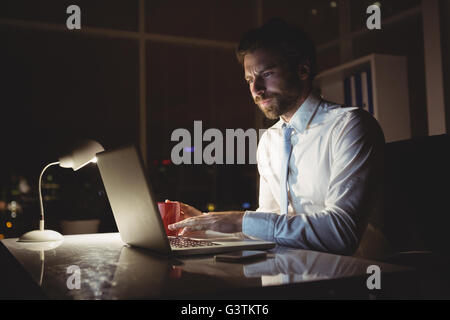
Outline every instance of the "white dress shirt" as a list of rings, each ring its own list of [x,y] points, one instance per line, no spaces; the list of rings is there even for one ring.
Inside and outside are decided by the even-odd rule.
[[[321,99],[311,93],[293,116],[287,125],[294,129],[291,136],[292,150],[289,164],[288,183],[288,197],[289,203],[287,215],[280,215],[280,178],[282,135],[281,129],[283,122],[282,118],[263,134],[258,145],[257,160],[260,177],[259,208],[255,211],[246,211],[243,220],[242,231],[245,235],[275,242],[281,245],[342,254],[352,254],[356,250],[371,213],[377,207],[382,179],[384,136],[378,123],[368,112],[356,107],[344,107]]]

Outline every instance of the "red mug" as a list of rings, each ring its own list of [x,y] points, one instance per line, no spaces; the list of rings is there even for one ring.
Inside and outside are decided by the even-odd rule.
[[[158,206],[167,236],[177,236],[179,232],[181,232],[182,229],[173,230],[169,230],[168,227],[169,225],[177,222],[181,220],[180,218],[181,214],[180,209],[180,203],[178,202],[158,202]]]

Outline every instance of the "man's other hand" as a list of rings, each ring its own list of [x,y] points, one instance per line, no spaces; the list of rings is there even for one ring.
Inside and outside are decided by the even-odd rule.
[[[194,207],[191,206],[178,201],[172,201],[167,199],[166,198],[165,203],[178,202],[180,203],[180,208],[181,218],[184,219],[197,216],[202,215],[202,212]]]

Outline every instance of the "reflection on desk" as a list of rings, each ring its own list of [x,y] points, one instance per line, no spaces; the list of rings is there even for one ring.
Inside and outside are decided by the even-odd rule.
[[[289,287],[294,284],[319,283],[322,287],[325,282],[319,280],[334,280],[342,278],[356,279],[362,277],[357,284],[366,294],[370,293],[366,287],[367,267],[373,264],[379,265],[383,273],[404,273],[407,268],[354,258],[304,250],[300,250],[278,247],[270,251],[266,260],[250,264],[243,264],[216,262],[212,255],[177,259],[157,256],[146,250],[129,247],[122,242],[118,233],[112,234],[100,234],[65,236],[64,241],[59,247],[43,252],[45,256],[45,263],[43,273],[41,261],[42,253],[28,250],[11,238],[0,241],[40,286],[47,297],[59,299],[126,299],[149,298],[191,298],[218,297],[253,298],[256,291],[258,297],[266,292],[265,289],[276,286]],[[81,285],[79,289],[69,289],[68,279],[71,275],[68,271],[69,266],[77,266],[81,270],[80,281]],[[268,292],[266,298],[281,298]],[[295,290],[302,289],[295,286]],[[236,295],[236,291],[243,296]]]
[[[359,260],[343,256],[338,256],[319,252],[302,250],[303,251],[293,251],[275,254],[272,259],[244,267],[244,273],[246,277],[261,277],[262,286],[273,285],[277,285],[327,279],[333,279],[367,274],[367,268],[369,264],[363,263]]]

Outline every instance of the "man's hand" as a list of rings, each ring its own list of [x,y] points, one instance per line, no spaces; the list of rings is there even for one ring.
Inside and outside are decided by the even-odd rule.
[[[173,201],[166,199],[165,202],[168,203],[175,202],[179,202],[180,204],[181,218],[184,219],[191,217],[202,215],[202,212],[194,207],[191,206],[178,201]]]
[[[224,233],[233,233],[242,231],[242,220],[245,212],[237,211],[228,211],[226,212],[209,212],[205,214],[199,215],[194,216],[168,226],[169,230],[175,230],[181,228],[185,228],[179,235],[183,235],[189,232],[204,230],[211,230]]]

